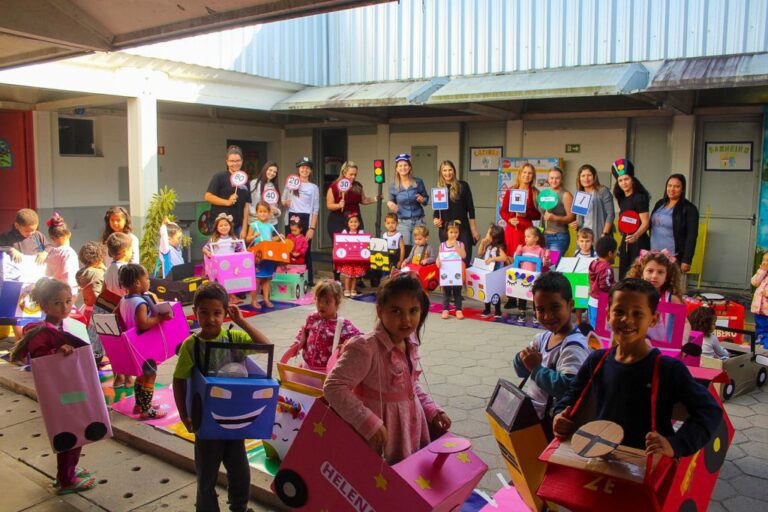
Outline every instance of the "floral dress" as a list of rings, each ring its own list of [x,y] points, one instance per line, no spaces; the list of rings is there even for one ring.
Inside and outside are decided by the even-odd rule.
[[[308,316],[304,325],[297,334],[296,339],[300,344],[306,339],[302,347],[304,361],[308,367],[325,369],[331,354],[338,317],[333,319],[324,319],[317,311]],[[362,333],[348,319],[344,319],[340,335],[339,345],[343,344],[349,339]]]
[[[364,277],[370,268],[370,262],[353,263],[351,262],[343,262],[336,265],[336,269],[343,277],[354,278]],[[362,229],[353,234],[363,234]],[[349,233],[345,229],[342,233]]]

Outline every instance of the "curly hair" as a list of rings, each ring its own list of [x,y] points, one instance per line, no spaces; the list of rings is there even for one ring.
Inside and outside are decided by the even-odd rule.
[[[128,263],[120,268],[118,278],[120,287],[127,290],[137,281],[143,276],[148,274],[147,270],[140,264]]]
[[[103,261],[106,253],[106,247],[98,242],[94,241],[87,241],[80,249],[78,253],[78,258],[81,264],[86,267],[90,267]]]
[[[713,308],[705,306],[699,306],[688,314],[688,321],[690,322],[692,330],[702,332],[706,335],[710,335],[713,331],[713,322],[716,318],[716,313]]]
[[[649,251],[644,255],[637,258],[633,263],[626,275],[626,278],[634,278],[643,279],[643,271],[647,264],[652,261],[663,266],[667,269],[667,275],[665,283],[661,287],[660,292],[663,293],[668,291],[674,296],[682,300],[684,290],[682,277],[682,273],[679,267],[669,259],[666,255],[661,252],[655,251]]]

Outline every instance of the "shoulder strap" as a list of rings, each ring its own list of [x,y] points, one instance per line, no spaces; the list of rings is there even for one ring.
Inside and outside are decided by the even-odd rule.
[[[597,364],[590,378],[573,407],[569,416],[569,418],[573,418],[577,412],[588,393],[593,383],[594,379],[599,372],[604,362],[607,358],[611,351],[611,349],[605,349],[604,353]]]
[[[341,333],[344,321],[344,318],[340,316],[337,316],[337,321],[331,351],[332,355],[334,353],[339,344],[340,338]]]
[[[656,417],[657,402],[659,383],[659,369],[662,355],[660,352],[656,357],[654,363],[651,388],[651,432],[657,432]],[[653,471],[653,455],[648,455],[646,460],[645,479],[646,483],[649,480]]]

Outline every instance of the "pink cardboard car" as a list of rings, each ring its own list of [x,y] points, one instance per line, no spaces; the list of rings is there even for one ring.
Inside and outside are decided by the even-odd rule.
[[[390,466],[343,420],[321,399],[317,399],[308,413],[272,484],[272,488],[283,503],[289,507],[315,511],[322,510],[337,512],[348,511],[399,510],[411,512],[442,511],[455,511],[459,509],[487,470],[486,464],[470,450],[470,441],[447,434],[397,464]]]
[[[231,294],[249,291],[256,289],[255,264],[254,254],[250,252],[246,251],[242,252],[227,254],[215,254],[209,257],[204,257],[205,270],[210,280],[220,284]]]

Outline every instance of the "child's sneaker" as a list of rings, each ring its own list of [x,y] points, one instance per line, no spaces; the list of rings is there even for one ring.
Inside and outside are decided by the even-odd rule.
[[[75,481],[71,485],[59,487],[57,491],[57,495],[64,495],[82,492],[91,489],[97,485],[95,479],[89,476],[87,477],[76,477]]]
[[[150,420],[163,418],[167,415],[167,411],[160,409],[151,408],[147,411],[140,414],[140,420]]]
[[[456,318],[459,320],[463,320],[464,318],[463,312],[461,310],[457,310],[456,313]]]
[[[441,313],[441,318],[444,319],[448,319],[449,317],[449,311],[447,310],[443,310],[442,315]]]

